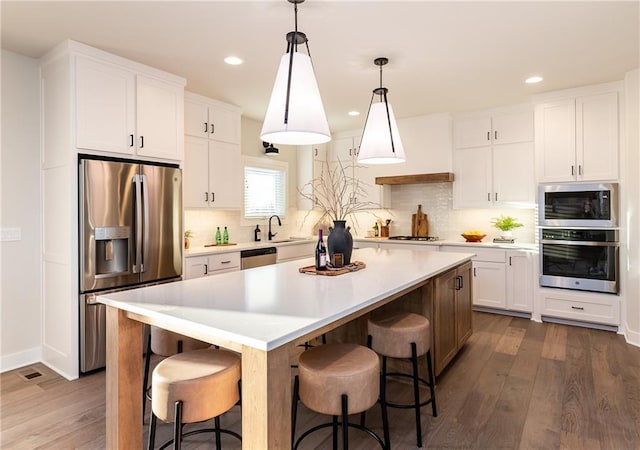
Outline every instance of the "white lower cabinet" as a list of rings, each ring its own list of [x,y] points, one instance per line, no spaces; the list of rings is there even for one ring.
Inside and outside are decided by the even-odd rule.
[[[312,241],[297,244],[277,246],[277,263],[300,259],[314,257],[315,251],[315,247],[316,243]]]
[[[235,252],[231,253],[225,253],[209,255],[195,256],[185,257],[185,279],[191,279],[228,272],[231,272],[240,270],[240,252]]]
[[[533,253],[525,250],[508,250],[497,248],[488,248],[457,246],[450,246],[446,245],[441,247],[440,251],[471,253],[477,254],[472,259],[473,266],[472,270],[473,286],[473,305],[499,310],[529,313],[533,313]]]
[[[548,317],[559,319],[573,320],[592,323],[616,326],[620,326],[620,300],[618,296],[610,294],[598,294],[579,291],[570,291],[563,289],[543,289],[540,290],[541,314],[543,318]]]

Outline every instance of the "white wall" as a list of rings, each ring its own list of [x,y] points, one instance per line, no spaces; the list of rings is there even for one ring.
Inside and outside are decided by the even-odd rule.
[[[626,151],[626,163],[623,169],[624,188],[626,201],[626,221],[625,228],[627,232],[626,247],[623,252],[623,258],[626,252],[627,264],[621,264],[628,267],[626,282],[626,315],[626,333],[628,341],[640,346],[640,181],[638,175],[640,171],[640,139],[639,135],[640,117],[639,109],[640,87],[640,68],[626,74],[625,81],[625,119],[626,139],[623,135],[623,147]]]
[[[2,110],[1,125],[1,207],[0,228],[20,228],[22,238],[18,241],[5,241],[0,244],[1,259],[0,320],[0,370],[4,371],[36,362],[41,360],[41,268],[40,240],[41,236],[40,205],[40,165],[39,77],[37,60],[2,50],[1,59],[1,106]]]

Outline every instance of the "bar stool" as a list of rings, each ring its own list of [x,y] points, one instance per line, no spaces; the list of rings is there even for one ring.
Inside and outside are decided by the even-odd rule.
[[[149,374],[151,355],[152,353],[160,356],[167,357],[183,352],[208,348],[211,344],[185,336],[154,326],[150,326],[150,331],[148,336],[145,354],[145,362],[142,394],[143,408],[143,422],[145,417],[146,407],[146,400],[151,400],[151,396],[149,392]]]
[[[435,393],[435,379],[430,352],[431,342],[430,322],[426,317],[412,313],[400,312],[385,316],[372,317],[368,321],[368,341],[367,346],[382,356],[381,400],[388,406],[398,408],[415,409],[417,446],[422,448],[422,436],[420,408],[431,403],[433,416],[437,418],[437,409]],[[399,404],[386,401],[386,380],[388,376],[407,377],[412,379],[414,399],[413,404]],[[400,373],[387,373],[387,357],[409,359],[412,364],[412,374]],[[426,355],[429,382],[418,376],[418,355]],[[429,387],[430,397],[426,400],[421,402],[419,388],[420,384]],[[363,413],[362,420],[363,425],[365,417]]]
[[[379,356],[374,352],[364,346],[353,344],[327,344],[311,348],[300,355],[299,362],[299,374],[295,377],[292,408],[292,449],[297,449],[301,442],[312,433],[323,428],[333,427],[333,448],[337,450],[337,439],[338,416],[341,416],[343,448],[348,450],[348,427],[356,428],[366,432],[378,442],[383,449],[390,449],[386,408],[381,401],[384,441],[372,430],[362,425],[348,422],[348,415],[360,413],[369,409],[378,401],[381,381]],[[296,422],[298,399],[308,408],[316,412],[333,416],[332,422],[321,424],[306,431],[295,441]]]
[[[242,440],[238,433],[221,428],[219,416],[228,411],[237,403],[240,397],[239,384],[241,373],[241,363],[238,355],[229,351],[216,349],[205,349],[176,354],[161,361],[155,368],[152,375],[152,411],[149,431],[148,450],[154,449],[157,419],[174,423],[174,438],[164,443],[160,448],[164,448],[174,442],[174,449],[180,449],[183,437],[208,432],[215,432],[216,449],[220,449],[222,432]],[[215,428],[201,429],[182,434],[182,424],[205,421],[213,417],[215,422]]]

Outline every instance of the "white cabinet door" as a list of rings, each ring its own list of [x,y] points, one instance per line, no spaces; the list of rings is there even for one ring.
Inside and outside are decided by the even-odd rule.
[[[138,75],[136,86],[136,99],[138,146],[138,155],[178,160],[182,160],[184,141],[184,124],[183,120],[184,100],[184,92],[182,87],[160,81],[156,79]]]
[[[207,275],[208,271],[208,256],[199,256],[195,257],[185,257],[185,279],[190,279],[203,277]]]
[[[210,194],[209,189],[209,144],[207,140],[188,136],[185,139],[185,155],[183,169],[183,203],[185,208],[196,207],[207,207]]]
[[[185,96],[185,123],[184,128],[187,135],[236,144],[240,144],[241,138],[241,116],[240,111],[231,105],[226,106],[225,104],[188,92]]]
[[[119,153],[131,155],[135,154],[135,76],[132,72],[110,64],[78,56],[76,62],[76,144],[77,148]]]
[[[329,158],[330,161],[340,161],[344,167],[352,164],[357,152],[357,143],[355,142],[357,138],[351,137],[346,137],[342,138],[336,138],[331,141],[330,157]]]
[[[576,98],[576,148],[578,172],[578,179],[583,181],[614,180],[618,178],[618,156],[619,138],[618,95],[616,91],[602,94]]]
[[[495,115],[492,119],[492,129],[491,138],[494,145],[507,144],[522,142],[532,142],[534,138],[534,130],[533,113],[530,111],[523,111],[523,112]]]
[[[536,152],[538,180],[546,182],[558,182],[575,180],[577,169],[575,165],[576,152],[575,141],[575,99],[568,99],[536,106]]]
[[[186,135],[204,138],[208,138],[210,130],[208,111],[208,106],[205,104],[185,99],[184,120],[185,118],[184,130]]]
[[[486,208],[492,205],[492,162],[491,147],[476,147],[470,148],[454,149],[454,172],[455,176],[454,187],[454,200],[453,204],[454,208]]]
[[[212,139],[223,142],[238,144],[240,143],[241,116],[238,112],[210,106],[209,109],[209,138]]]
[[[506,309],[506,272],[504,263],[498,263],[478,261],[473,261],[473,305],[502,309]]]
[[[529,142],[499,145],[494,146],[492,158],[493,162],[493,205],[505,207],[529,205],[533,207],[535,203],[535,190],[534,157],[533,143]]]
[[[533,310],[533,267],[531,253],[522,251],[507,251],[506,302],[507,309],[512,310],[531,313]]]
[[[360,203],[369,202],[374,203],[369,209],[381,208],[382,199],[382,186],[375,184],[375,179],[378,175],[379,167],[360,165],[356,165],[354,168],[354,179],[358,181],[359,189],[360,192],[354,194],[353,200]]]
[[[241,205],[241,196],[243,179],[240,146],[236,144],[227,143],[215,141],[209,141],[209,202],[211,207],[222,209],[240,209]]]
[[[455,121],[454,134],[454,144],[455,148],[466,148],[487,146],[491,144],[491,117],[472,117],[470,118],[458,119]]]

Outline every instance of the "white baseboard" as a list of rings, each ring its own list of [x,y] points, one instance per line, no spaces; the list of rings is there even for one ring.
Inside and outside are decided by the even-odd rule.
[[[36,363],[41,362],[42,358],[42,351],[40,347],[36,347],[31,349],[20,352],[7,355],[3,355],[0,358],[0,373],[2,373]]]
[[[627,343],[628,343],[635,346],[640,347],[640,332],[638,331],[633,331],[629,329],[628,323],[625,323],[624,332],[625,339]]]

